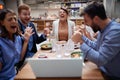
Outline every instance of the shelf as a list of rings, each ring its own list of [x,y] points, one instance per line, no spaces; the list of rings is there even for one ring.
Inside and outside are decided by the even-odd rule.
[[[70,7],[72,8],[67,8],[70,9],[79,9],[81,7]]]
[[[72,1],[70,2],[61,2],[61,4],[67,4],[78,3],[86,3],[88,1]]]
[[[57,10],[61,8],[31,8],[33,9],[37,10],[35,9],[40,10]]]

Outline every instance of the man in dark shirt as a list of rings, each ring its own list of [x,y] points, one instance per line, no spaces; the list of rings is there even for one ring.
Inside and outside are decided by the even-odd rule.
[[[42,36],[38,36],[38,35],[35,28],[34,24],[29,20],[31,19],[30,12],[31,10],[29,6],[25,4],[23,4],[19,6],[18,9],[18,17],[19,17],[18,21],[20,29],[22,32],[23,34],[26,27],[32,27],[33,29],[34,34],[31,36],[29,42],[28,47],[26,53],[26,57],[29,58],[27,57],[32,57],[36,52],[37,51],[36,44],[37,42],[37,44],[42,42],[46,40],[46,36],[49,31],[50,30],[45,29],[43,34],[40,35]]]

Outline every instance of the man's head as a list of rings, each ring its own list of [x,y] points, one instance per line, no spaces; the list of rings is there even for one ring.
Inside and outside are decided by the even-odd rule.
[[[94,2],[90,4],[84,9],[84,10],[82,14],[83,16],[84,14],[84,18],[85,24],[91,26],[94,31],[95,32],[96,32],[101,29],[100,26],[100,22],[106,20],[107,18],[105,10],[103,4],[97,3],[98,2]]]
[[[30,22],[31,15],[30,17],[30,12],[31,10],[29,6],[25,4],[23,4],[19,6],[18,9],[18,15],[23,24],[28,24],[29,20]]]

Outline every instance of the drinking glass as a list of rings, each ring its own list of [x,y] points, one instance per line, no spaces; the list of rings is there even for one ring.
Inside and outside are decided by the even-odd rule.
[[[70,38],[67,43],[64,47],[65,51],[64,54],[66,56],[70,56],[71,53],[74,49],[74,43]]]
[[[60,44],[56,44],[56,56],[57,58],[61,58],[62,56],[62,45]]]
[[[51,31],[49,37],[49,41],[52,45],[52,52],[55,52],[56,50],[56,39],[54,34],[53,31]]]

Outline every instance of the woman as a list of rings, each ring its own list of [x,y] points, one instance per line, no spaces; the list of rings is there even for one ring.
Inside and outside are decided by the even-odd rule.
[[[31,35],[33,34],[32,30],[33,29],[28,27],[25,31],[24,35],[20,36],[19,34],[17,21],[16,16],[16,15],[13,11],[6,9],[2,10],[0,12],[0,80],[14,80],[15,74],[16,76],[15,64],[19,62],[21,60],[22,60],[25,54],[28,42]],[[24,40],[21,39],[25,38],[24,39]],[[25,37],[22,37],[23,36]]]
[[[62,8],[61,8],[59,12],[59,19],[53,22],[53,33],[58,41],[66,41],[71,38],[72,35],[74,31],[75,23],[72,21],[68,20],[68,16],[69,14],[67,10],[68,9]]]

